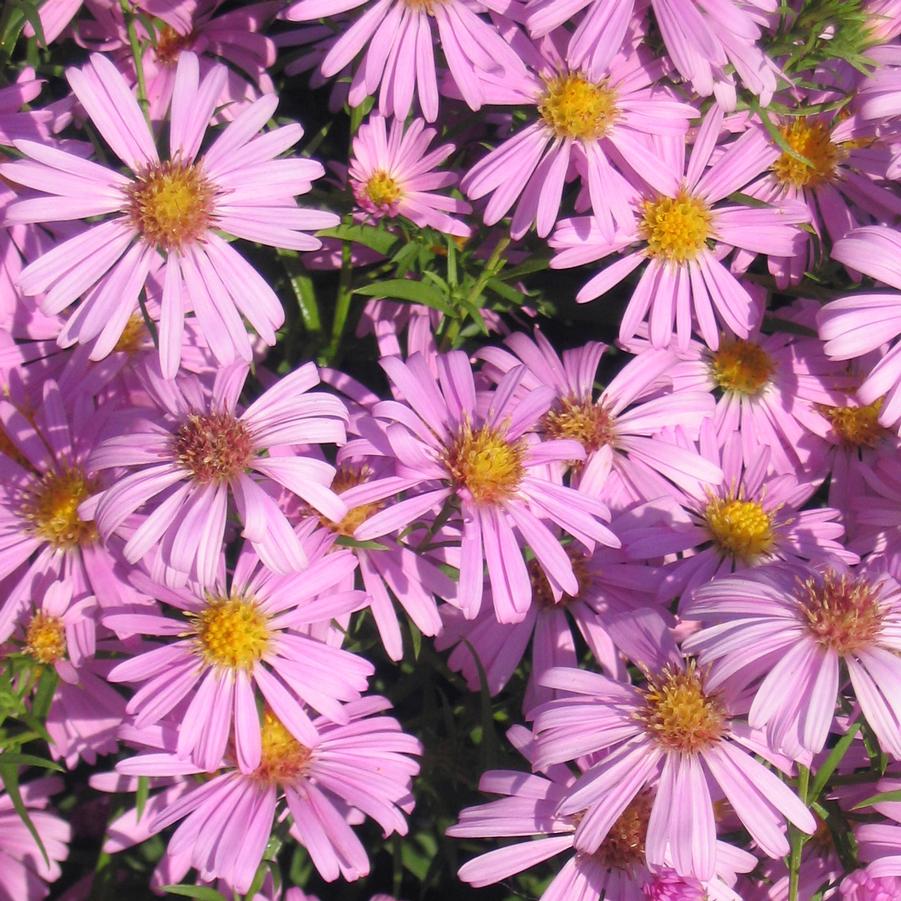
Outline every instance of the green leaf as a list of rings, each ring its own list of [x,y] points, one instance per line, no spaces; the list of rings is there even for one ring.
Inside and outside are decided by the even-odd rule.
[[[330,237],[353,242],[368,247],[382,255],[387,255],[398,239],[398,236],[383,229],[361,225],[342,225],[331,229],[321,230],[316,234],[320,237]]]
[[[64,772],[64,767],[51,760],[29,754],[23,754],[10,751],[6,751],[0,754],[0,766],[7,765],[19,767],[26,766],[33,766],[53,770],[59,772]]]
[[[38,11],[38,6],[30,0],[18,0],[18,6],[27,21],[32,27],[39,42],[43,47],[47,46],[41,22]]]
[[[137,822],[141,819],[149,796],[150,782],[148,777],[144,776],[139,776],[138,785],[136,795],[136,808]]]
[[[497,277],[502,280],[508,282],[536,272],[546,270],[549,266],[549,258],[533,257],[516,266],[501,272]]]
[[[861,721],[857,720],[849,726],[847,731],[836,744],[831,751],[823,764],[817,771],[808,794],[808,804],[816,801],[851,745],[862,725]]]
[[[351,537],[342,535],[337,537],[335,543],[341,546],[358,548],[372,550],[388,550],[387,546],[374,540],[358,540]]]
[[[50,866],[49,858],[39,834],[32,821],[22,798],[19,786],[18,769],[16,764],[0,763],[0,778],[16,812],[34,839],[46,864]]]
[[[188,884],[165,885],[162,890],[171,894],[199,899],[199,901],[226,901],[225,897],[214,888],[207,886],[201,886]]]
[[[454,315],[453,309],[446,300],[437,290],[422,282],[410,279],[390,279],[355,289],[354,293],[366,296],[396,299],[420,303],[440,311],[450,316]]]
[[[498,742],[494,724],[490,692],[487,681],[487,676],[481,661],[474,647],[466,638],[461,642],[468,648],[477,667],[480,685],[480,713],[482,740],[480,749],[482,757],[482,770],[492,769],[496,767],[498,758]]]
[[[856,810],[879,803],[888,802],[896,802],[901,801],[901,789],[881,792],[871,796],[861,801],[853,806],[851,810]]]
[[[54,667],[46,666],[41,674],[35,694],[31,710],[36,719],[42,722],[46,720],[58,680],[58,676]]]

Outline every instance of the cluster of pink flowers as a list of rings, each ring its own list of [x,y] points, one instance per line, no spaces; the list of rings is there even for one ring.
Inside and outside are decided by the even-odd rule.
[[[542,901],[901,899],[901,1],[887,0],[295,0],[247,4],[205,0],[13,0],[0,25],[6,79],[0,109],[0,709],[24,727],[0,732],[0,899],[43,899],[60,878],[70,899],[92,896],[92,875],[70,867],[76,798],[87,794],[110,815],[90,839],[112,857],[153,839],[146,877],[151,891],[301,901],[377,872],[369,889],[460,899],[526,874]],[[408,695],[440,677],[444,719],[462,718],[478,692],[482,719],[464,741],[493,749],[495,723],[526,764],[483,772],[478,788],[501,798],[479,804],[467,765],[469,797],[447,797],[430,785],[445,755]],[[395,854],[393,878],[378,875],[379,848]],[[467,858],[452,874],[438,843]],[[134,793],[125,807],[102,799]]]

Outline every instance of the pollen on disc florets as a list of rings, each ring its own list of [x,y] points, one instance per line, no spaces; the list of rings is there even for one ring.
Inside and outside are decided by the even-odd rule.
[[[86,546],[94,543],[99,536],[94,522],[82,520],[78,512],[79,506],[99,489],[95,480],[89,478],[80,467],[72,466],[45,473],[27,488],[20,513],[29,521],[33,533],[57,549],[66,550],[79,546]]]
[[[248,466],[254,455],[253,441],[245,424],[230,413],[191,413],[175,434],[173,451],[178,463],[190,472],[193,478],[200,483],[225,483],[242,473]]]
[[[706,246],[706,242],[712,237],[712,214],[706,202],[699,197],[692,196],[683,190],[674,197],[661,197],[655,200],[646,200],[643,204],[643,211],[638,233],[647,242],[647,255],[672,263],[680,264],[694,260]]]
[[[546,414],[543,421],[544,430],[548,437],[554,439],[572,439],[580,442],[587,453],[594,452],[604,446],[613,444],[615,440],[614,418],[603,404],[593,403],[590,399],[562,398],[557,407]]]
[[[564,593],[556,600],[549,581],[545,572],[537,560],[533,559],[528,562],[527,567],[532,589],[532,596],[536,604],[542,607],[564,606],[575,600],[578,600],[591,585],[591,576],[584,553],[578,549],[577,544],[567,544],[564,549],[569,557],[578,587],[574,597]]]
[[[796,188],[814,187],[834,178],[838,165],[847,158],[848,152],[846,148],[832,141],[828,125],[823,122],[808,121],[802,117],[779,129],[789,147],[808,160],[808,164],[784,151],[772,166],[776,178],[781,182]]]
[[[24,652],[40,663],[51,666],[66,655],[66,643],[64,626],[62,620],[58,617],[47,614],[41,611],[34,614],[26,629]]]
[[[618,116],[617,97],[615,91],[605,83],[593,83],[580,73],[569,73],[549,79],[538,106],[539,113],[556,137],[595,142],[605,136]]]
[[[361,524],[383,507],[384,501],[374,501],[350,509],[343,519],[338,522],[332,521],[323,516],[319,517],[321,524],[339,536],[352,537]],[[367,465],[358,465],[342,464],[337,470],[332,485],[332,490],[339,495],[349,489],[365,483],[371,479],[373,473],[371,468]]]
[[[526,446],[520,441],[509,441],[501,431],[486,425],[473,430],[467,422],[460,430],[445,455],[445,464],[451,479],[458,489],[465,489],[477,503],[499,503],[515,495],[525,472],[524,460]]]
[[[193,32],[185,35],[180,34],[168,25],[164,25],[158,33],[154,50],[156,58],[161,64],[171,67],[177,65],[181,52],[191,46],[194,40]]]
[[[215,190],[198,165],[169,161],[153,166],[140,175],[127,191],[129,216],[134,227],[148,243],[167,250],[177,249],[200,240],[210,228]]]
[[[710,499],[704,513],[708,531],[720,552],[744,562],[752,561],[772,550],[775,542],[772,517],[758,501],[730,497]]]
[[[805,624],[819,644],[839,654],[854,653],[871,645],[875,642],[881,630],[885,612],[879,600],[879,588],[864,577],[857,578],[828,569],[819,580],[812,577],[800,583],[796,594]]]
[[[659,675],[649,677],[644,693],[645,706],[637,715],[652,738],[666,750],[691,753],[706,749],[721,740],[727,731],[728,717],[718,697],[705,693],[702,677],[694,661],[690,661],[685,670],[667,666]]]
[[[131,315],[128,320],[122,332],[113,349],[114,353],[119,352],[131,355],[139,351],[142,347],[149,334],[143,317],[139,315]]]
[[[712,352],[710,363],[711,376],[718,387],[725,391],[751,397],[759,396],[769,383],[776,369],[773,359],[761,345],[752,341],[736,338],[723,341],[718,350]]]
[[[628,805],[612,826],[601,844],[592,856],[607,868],[630,872],[635,867],[645,865],[645,845],[652,802],[651,792],[641,791]]]
[[[255,778],[268,784],[274,784],[290,782],[307,773],[312,759],[312,751],[296,740],[278,718],[267,709],[263,715],[263,722],[261,728],[261,762],[253,774]]]
[[[366,182],[364,188],[365,198],[374,206],[384,212],[392,212],[394,206],[403,195],[403,191],[398,181],[388,172],[384,170],[376,170]]]
[[[195,615],[194,631],[196,651],[208,665],[234,669],[250,670],[262,658],[269,648],[270,634],[265,614],[260,610],[254,600],[241,597],[226,598],[211,598],[204,609]]]
[[[878,419],[884,400],[880,399],[871,404],[858,406],[831,406],[821,405],[817,407],[818,411],[829,420],[836,434],[844,446],[874,448],[886,437],[890,434],[889,430],[880,424]]]

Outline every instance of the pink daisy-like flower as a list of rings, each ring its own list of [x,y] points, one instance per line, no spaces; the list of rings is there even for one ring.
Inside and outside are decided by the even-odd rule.
[[[247,547],[240,556],[229,585],[224,576],[224,557],[219,558],[219,579],[204,590],[195,584],[184,589],[168,589],[137,573],[132,577],[145,591],[175,611],[162,614],[112,614],[103,622],[119,634],[134,633],[177,640],[132,656],[114,667],[109,677],[112,682],[144,683],[128,704],[127,712],[134,716],[138,729],[158,722],[186,698],[190,701],[181,718],[176,751],[180,758],[191,758],[203,769],[214,770],[225,753],[229,737],[233,734],[236,761],[243,772],[252,772],[260,763],[259,722],[256,699],[259,692],[299,741],[309,742],[316,735],[303,707],[305,703],[337,722],[347,722],[340,702],[358,699],[374,669],[367,661],[302,634],[303,627],[357,610],[367,601],[361,592],[339,590],[356,565],[353,555],[344,550],[314,561],[302,572],[285,577],[271,574]]]
[[[634,213],[629,202],[636,191],[622,173],[636,171],[644,179],[663,188],[667,182],[665,170],[651,148],[642,144],[639,137],[664,133],[683,143],[690,121],[698,111],[656,84],[663,71],[662,61],[655,61],[642,49],[628,49],[612,61],[608,71],[593,77],[571,62],[557,45],[562,33],[534,45],[519,36],[513,40],[532,70],[499,80],[496,101],[532,107],[537,113],[535,120],[480,160],[464,177],[460,185],[471,200],[491,196],[483,215],[487,225],[496,224],[516,204],[510,227],[513,238],[521,238],[534,223],[539,237],[548,235],[558,218],[565,182],[575,168],[587,189],[599,229],[606,234],[634,225]]]
[[[314,721],[315,736],[301,744],[281,720],[266,710],[260,730],[260,763],[252,773],[245,774],[220,761],[224,771],[186,793],[155,815],[148,827],[153,834],[183,819],[170,840],[166,855],[180,863],[181,877],[193,866],[205,882],[222,877],[236,892],[247,893],[262,858],[277,814],[288,813],[291,836],[306,848],[318,872],[326,880],[362,878],[370,871],[366,850],[348,823],[348,811],[359,812],[375,819],[386,834],[407,834],[404,814],[414,807],[409,784],[420,768],[413,758],[422,752],[418,740],[402,732],[395,718],[374,715],[391,707],[383,698],[371,697],[346,705],[346,724],[340,725],[321,718]],[[166,776],[204,772],[174,754],[174,735],[163,730],[160,752],[142,754],[117,764],[117,770],[127,775]]]
[[[374,114],[361,127],[354,138],[348,176],[357,204],[375,220],[402,215],[421,227],[429,227],[460,237],[469,237],[472,229],[448,213],[465,214],[472,208],[466,202],[434,192],[438,189],[456,185],[457,177],[455,173],[433,171],[454,151],[454,144],[444,144],[427,153],[428,147],[436,135],[436,130],[426,127],[423,120],[415,119],[407,126],[402,119],[393,119],[389,130],[385,118]]]
[[[846,666],[856,698],[885,751],[901,758],[901,663],[897,662],[901,644],[901,586],[887,574],[865,570],[853,571],[834,563],[830,568],[762,567],[735,577],[716,579],[696,590],[684,610],[684,616],[700,620],[705,627],[686,641],[685,649],[698,655],[701,665],[711,665],[706,682],[712,691],[728,684],[732,690],[743,690],[758,682],[747,720],[752,728],[765,728],[773,749],[796,756],[805,750],[815,753],[823,749],[832,725],[840,683],[840,663]]]
[[[14,808],[12,800],[6,792],[0,793],[0,896],[9,901],[40,901],[50,893],[46,883],[56,881],[61,875],[60,862],[68,857],[68,844],[71,839],[71,827],[66,821],[48,810],[49,797],[62,789],[62,781],[56,778],[43,778],[20,785],[22,801],[34,826],[41,838],[47,859],[41,851],[28,828]]]
[[[723,472],[695,451],[666,440],[659,432],[677,420],[688,435],[696,436],[702,421],[714,413],[711,397],[697,390],[668,390],[677,359],[668,351],[650,349],[627,362],[595,398],[595,380],[607,346],[597,341],[559,355],[538,328],[534,331],[534,341],[522,333],[514,333],[504,340],[510,351],[493,347],[482,348],[474,355],[485,363],[481,372],[496,382],[513,368],[522,365],[529,367],[521,386],[529,391],[541,386],[553,387],[556,395],[553,405],[540,424],[545,438],[578,440],[586,455],[573,477],[580,490],[620,508],[635,501],[652,499],[670,492],[669,482],[700,490],[703,484],[719,482]]]
[[[300,139],[303,130],[298,123],[257,135],[279,103],[275,95],[262,96],[224,130],[204,154],[197,156],[211,116],[221,96],[226,70],[217,65],[200,81],[197,56],[187,52],[179,58],[169,120],[169,160],[161,160],[151,132],[122,75],[108,59],[95,53],[85,68],[66,70],[72,90],[111,149],[130,171],[130,176],[43,144],[17,140],[16,147],[27,159],[0,165],[0,174],[14,182],[44,192],[47,196],[16,201],[7,211],[10,222],[42,222],[103,217],[85,230],[37,259],[21,273],[20,286],[26,295],[43,294],[41,308],[53,316],[85,296],[59,336],[61,347],[96,339],[91,358],[100,360],[112,350],[138,304],[139,295],[154,264],[164,257],[160,278],[164,286],[159,326],[161,369],[170,378],[178,369],[186,310],[193,309],[209,346],[221,364],[252,357],[251,344],[242,315],[268,344],[275,344],[275,331],[285,319],[280,301],[262,277],[217,232],[222,231],[248,240],[296,250],[316,250],[321,242],[302,231],[338,225],[337,215],[297,207],[293,195],[306,192],[324,170],[318,162],[301,158],[275,159]]]
[[[150,502],[152,506],[143,521],[129,532],[123,556],[134,564],[159,546],[159,561],[172,571],[166,581],[190,576],[205,586],[215,582],[231,495],[243,524],[243,536],[250,540],[264,562],[279,573],[301,569],[307,562],[300,541],[273,496],[282,487],[331,519],[341,520],[347,511],[346,506],[329,488],[335,468],[316,457],[272,453],[296,445],[345,441],[346,408],[336,396],[320,393],[306,393],[320,381],[315,365],[309,362],[280,380],[241,413],[237,403],[249,369],[241,363],[218,371],[211,391],[205,391],[196,376],[168,382],[150,364],[144,368],[144,386],[157,409],[136,408],[123,412],[118,433],[106,439],[91,455],[90,466],[96,470],[127,468],[135,471],[116,481],[87,507],[102,535],[109,536],[121,529],[131,515]]]
[[[281,15],[290,21],[311,21],[367,6],[367,10],[347,27],[322,60],[321,71],[325,77],[335,76],[365,50],[365,54],[355,70],[349,93],[350,106],[359,106],[367,96],[379,93],[379,110],[383,115],[406,119],[412,107],[415,92],[425,119],[431,123],[437,118],[439,103],[433,28],[434,23],[451,77],[465,100],[474,111],[485,102],[479,76],[490,71],[503,77],[522,70],[520,58],[493,26],[479,17],[486,12],[506,13],[511,3],[494,0],[442,0],[434,2],[411,3],[401,0],[294,0]]]
[[[684,142],[657,140],[653,146],[664,158],[669,185],[659,178],[636,206],[637,222],[613,236],[592,219],[582,218],[562,221],[549,243],[558,252],[551,262],[552,268],[568,268],[616,255],[618,259],[588,281],[575,298],[581,303],[599,298],[647,260],[620,325],[620,341],[628,342],[647,318],[651,343],[654,347],[668,347],[675,335],[678,346],[685,349],[695,328],[709,347],[717,349],[720,339],[720,323],[740,338],[746,338],[754,324],[752,296],[721,261],[735,248],[754,254],[792,256],[805,240],[798,225],[809,220],[805,206],[787,200],[767,209],[724,201],[774,161],[778,152],[761,131],[752,127],[714,156],[724,119],[720,107],[712,107],[700,128],[686,169]]]
[[[540,775],[514,771],[487,771],[480,780],[480,790],[505,796],[501,799],[462,810],[458,823],[446,830],[448,835],[459,838],[515,837],[532,836],[530,841],[516,843],[487,853],[466,863],[459,871],[460,879],[477,887],[496,883],[574,847],[574,836],[580,815],[560,815],[555,812],[566,800],[577,779],[567,766],[553,765]],[[665,898],[670,896],[652,893],[666,880],[670,885],[679,884],[668,869],[657,875],[648,868],[645,852],[653,794],[645,790],[636,796],[614,821],[603,841],[594,852],[577,851],[559,870],[539,901],[555,901],[612,899]],[[718,841],[716,845],[716,874],[703,888],[717,901],[738,901],[739,897],[729,889],[737,873],[750,871],[758,861],[751,855]],[[533,764],[537,747],[524,727],[512,727],[507,734],[509,740]],[[708,897],[702,894],[686,896],[693,900]],[[587,767],[580,761],[580,771]]]
[[[355,537],[366,541],[400,530],[445,503],[458,506],[463,523],[457,603],[470,618],[480,610],[483,590],[483,567],[487,566],[496,612],[501,623],[522,620],[531,605],[533,591],[522,547],[529,546],[555,592],[577,593],[578,585],[570,559],[545,520],[555,523],[591,550],[596,542],[618,548],[619,540],[600,520],[609,514],[602,503],[546,477],[547,464],[582,459],[585,454],[578,442],[566,439],[540,441],[529,433],[551,406],[553,391],[543,386],[516,398],[526,367],[511,370],[492,392],[479,399],[470,363],[464,352],[456,351],[436,357],[437,380],[424,357],[415,353],[406,363],[395,357],[380,361],[402,403],[388,400],[375,406],[372,413],[385,423],[385,435],[398,464],[399,487],[419,486],[420,492],[374,514],[356,530]]]
[[[901,344],[895,340],[901,332],[901,294],[878,289],[855,294],[827,303],[820,311],[817,318],[820,336],[825,342],[824,351],[833,359],[850,360],[870,353],[889,341],[892,347],[876,364],[859,387],[858,396],[865,405],[881,402],[878,422],[893,429],[901,423]],[[868,226],[853,230],[833,247],[832,256],[851,270],[862,273],[901,291],[901,236],[895,229],[885,226]]]
[[[646,675],[640,685],[623,684],[594,673],[562,667],[545,674],[544,684],[576,695],[544,704],[533,712],[537,751],[534,765],[539,768],[574,760],[586,754],[607,752],[581,775],[554,810],[557,817],[581,815],[575,832],[574,847],[587,853],[597,852],[619,818],[647,785],[656,782],[656,794],[651,804],[645,846],[649,866],[674,867],[680,875],[710,880],[716,872],[716,831],[710,786],[717,786],[764,855],[781,858],[790,850],[783,821],[787,820],[809,835],[817,828],[813,816],[789,787],[749,753],[746,728],[737,720],[729,696],[709,690],[703,673],[693,661],[685,661],[659,614],[647,609],[610,625],[617,645]]]
[[[645,523],[632,529],[624,540],[630,558],[651,559],[681,552],[682,558],[670,562],[659,589],[667,597],[686,596],[715,576],[776,560],[803,561],[836,558],[852,564],[858,561],[857,555],[845,549],[838,541],[844,533],[840,511],[824,507],[807,510],[801,509],[818,487],[787,474],[771,473],[769,448],[760,447],[750,464],[744,464],[739,434],[732,434],[720,449],[711,422],[702,427],[700,445],[702,455],[721,464],[724,475],[722,482],[694,495],[685,490],[678,501],[671,495],[648,504]]]

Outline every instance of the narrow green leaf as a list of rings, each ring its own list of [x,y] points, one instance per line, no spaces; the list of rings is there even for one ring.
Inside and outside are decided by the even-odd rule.
[[[47,666],[41,674],[32,704],[31,713],[41,722],[45,721],[48,714],[58,680],[58,675],[53,667]]]
[[[49,858],[39,834],[32,821],[22,798],[19,786],[18,769],[17,765],[13,764],[0,763],[0,778],[16,812],[34,839],[46,864],[50,866]]]
[[[348,536],[337,536],[335,543],[340,546],[351,547],[373,550],[387,550],[387,546],[374,540],[358,540]]]
[[[847,731],[836,744],[821,767],[817,771],[808,794],[808,804],[816,801],[852,743],[857,733],[861,728],[861,721],[857,720],[849,726]]]
[[[141,820],[149,796],[150,782],[148,777],[144,776],[139,776],[138,785],[136,795],[136,809],[137,821]]]
[[[361,225],[343,225],[330,229],[321,230],[317,233],[319,237],[330,237],[363,245],[382,255],[387,255],[398,239],[398,236],[382,229]]]
[[[163,891],[171,894],[199,899],[199,901],[226,901],[225,897],[214,888],[207,886],[202,886],[187,884],[170,885],[163,886]]]
[[[410,279],[390,279],[355,289],[354,293],[366,296],[398,299],[407,301],[420,303],[438,310],[453,317],[454,311],[447,301],[437,290],[422,282]]]
[[[851,810],[856,810],[879,803],[890,802],[896,802],[901,801],[901,789],[877,793],[861,801],[853,806]]]
[[[26,766],[31,766],[53,770],[59,772],[64,772],[64,767],[51,760],[29,754],[25,754],[9,751],[4,751],[0,756],[0,766],[7,765],[19,767]]]

